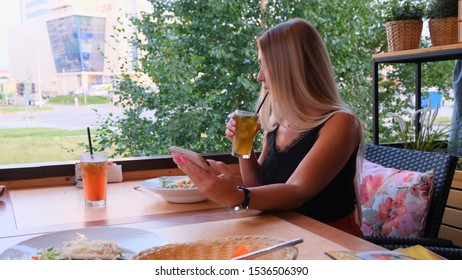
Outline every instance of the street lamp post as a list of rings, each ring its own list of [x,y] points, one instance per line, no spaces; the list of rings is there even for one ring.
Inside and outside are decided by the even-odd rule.
[[[37,87],[38,99],[38,103],[41,108],[42,105],[42,97],[41,82],[41,78],[40,61],[40,56],[38,50],[36,54],[37,56]]]

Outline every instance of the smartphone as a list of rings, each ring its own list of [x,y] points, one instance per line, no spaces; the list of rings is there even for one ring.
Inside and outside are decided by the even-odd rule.
[[[196,152],[179,147],[175,146],[171,146],[171,151],[173,156],[182,156],[199,166],[204,169],[210,169],[209,165],[203,157],[202,155]]]

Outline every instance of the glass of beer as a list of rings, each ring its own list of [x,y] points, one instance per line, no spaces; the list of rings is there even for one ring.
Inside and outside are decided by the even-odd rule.
[[[255,135],[257,130],[258,120],[258,116],[256,116],[254,112],[245,111],[241,110],[236,110],[234,118],[236,122],[235,128],[236,126],[235,134],[233,138],[232,151],[233,156],[247,159],[251,157],[250,156],[252,148]]]
[[[107,177],[108,155],[106,152],[99,152],[91,153],[87,152],[82,154],[80,164],[82,172],[85,203],[86,205],[95,206],[103,206],[106,204],[107,188]]]

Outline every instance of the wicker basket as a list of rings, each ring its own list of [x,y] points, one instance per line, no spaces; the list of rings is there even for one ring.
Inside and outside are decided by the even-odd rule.
[[[454,44],[458,43],[458,17],[446,17],[448,18],[430,19],[429,22],[429,29],[432,46],[438,46]]]
[[[391,21],[386,23],[385,26],[387,35],[388,49],[389,52],[393,52],[398,51],[419,48],[420,44],[420,40],[423,26],[423,20],[400,20],[398,21]]]
[[[251,252],[283,242],[283,240],[262,236],[233,236],[224,239],[204,240],[194,242],[170,244],[151,248],[143,251],[134,256],[133,259],[140,260],[225,260],[230,259],[234,251],[243,243]],[[297,258],[298,252],[297,247],[290,246],[277,251],[257,257],[254,259],[267,260],[293,260]]]

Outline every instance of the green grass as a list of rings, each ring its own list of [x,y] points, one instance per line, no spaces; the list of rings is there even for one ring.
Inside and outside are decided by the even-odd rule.
[[[0,129],[0,164],[12,164],[29,163],[46,162],[79,160],[79,154],[86,149],[82,146],[87,141],[86,130],[67,130],[51,128],[18,128],[14,129]]]
[[[87,95],[86,98],[86,104],[85,101],[85,96],[81,95],[59,95],[61,96],[56,96],[52,98],[48,101],[48,104],[54,104],[59,105],[57,104],[66,105],[70,105],[74,104],[74,98],[77,96],[79,103],[79,105],[92,104],[108,104],[109,102],[109,96],[95,96]]]
[[[450,124],[451,122],[451,118],[449,117],[437,117],[434,122],[434,124],[442,123],[446,123]]]
[[[12,113],[21,112],[25,111],[25,110],[24,106],[10,106],[0,105],[0,113]]]
[[[0,165],[63,161],[75,160],[79,160],[79,154],[87,149],[82,146],[88,143],[86,130],[69,130],[50,128],[16,128],[14,129],[0,129]],[[70,95],[64,96],[56,96],[49,101],[46,106],[39,107],[33,106],[28,106],[29,110],[50,110],[54,108],[49,105],[68,104],[73,104],[73,100],[74,96]],[[0,114],[4,114],[22,112],[26,110],[26,106],[10,105],[12,106],[0,105]],[[87,96],[87,104],[107,104],[109,101],[109,96]],[[79,100],[79,104],[84,104],[84,96],[78,96]]]
[[[28,106],[28,110],[33,111],[39,111],[52,110],[54,105],[73,105],[74,101],[75,95],[59,95],[61,96],[56,96],[52,98],[48,101],[47,105],[39,107],[37,106]],[[86,96],[86,104],[85,101],[85,97],[82,95],[78,95],[79,105],[102,104],[107,104],[111,101],[109,96]],[[5,114],[21,112],[26,112],[26,105],[0,105],[0,114]]]
[[[26,111],[26,107],[25,106],[13,105],[0,105],[0,113],[8,114],[9,113],[25,112]],[[42,111],[51,110],[54,108],[50,106],[35,107],[37,106],[30,106],[29,105],[28,110],[33,111]]]

